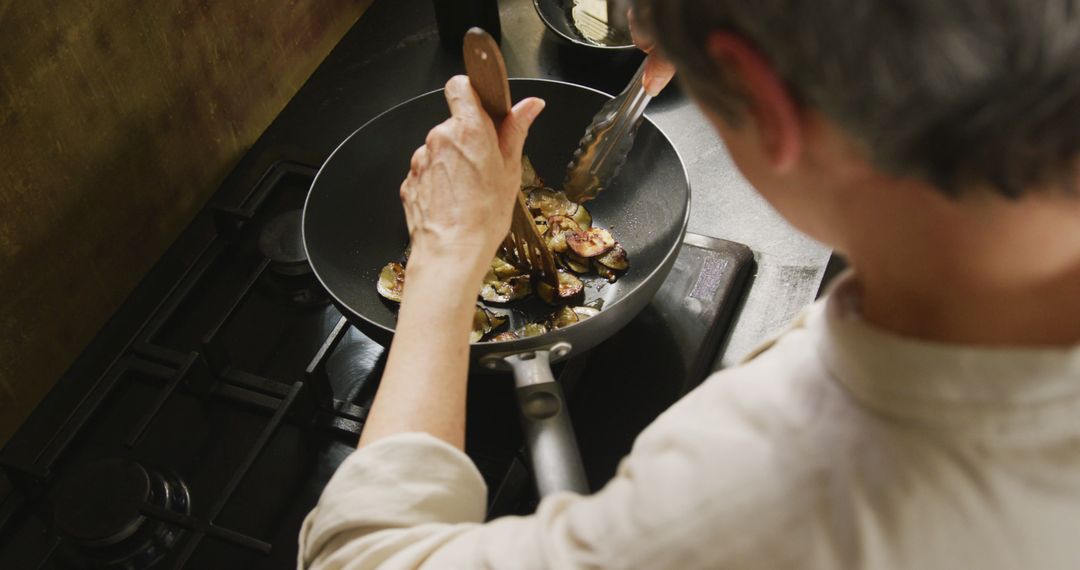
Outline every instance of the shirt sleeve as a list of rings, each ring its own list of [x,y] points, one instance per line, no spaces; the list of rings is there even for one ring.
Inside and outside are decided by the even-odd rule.
[[[517,568],[568,568],[611,567],[614,561],[602,547],[606,533],[603,520],[626,517],[628,513],[612,513],[609,507],[622,501],[618,488],[627,486],[625,475],[607,486],[602,493],[587,497],[565,492],[545,497],[534,516],[506,517],[482,525],[486,504],[486,487],[476,467],[464,453],[429,434],[413,433],[388,437],[354,452],[340,466],[302,526],[300,538],[299,567],[312,569]]]
[[[395,567],[410,568],[419,567],[432,550],[470,526],[483,522],[486,498],[486,486],[478,470],[464,453],[429,434],[407,433],[385,438],[355,451],[341,464],[325,488],[317,505],[304,520],[300,533],[299,568],[373,568],[392,560]]]
[[[723,394],[715,389],[699,390],[680,401],[643,432],[606,487],[589,496],[561,492],[544,498],[533,516],[500,518],[485,524],[486,490],[480,474],[465,453],[429,435],[416,433],[388,437],[353,453],[339,468],[301,529],[299,567],[315,569],[590,568],[777,568],[800,567],[792,556],[802,543],[789,537],[763,550],[762,538],[772,529],[787,527],[776,516],[791,506],[777,491],[775,479],[761,474],[782,472],[755,421],[716,422],[727,415],[716,407]],[[750,556],[755,565],[744,564]]]

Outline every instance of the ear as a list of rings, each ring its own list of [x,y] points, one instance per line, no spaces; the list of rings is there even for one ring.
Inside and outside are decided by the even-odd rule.
[[[707,46],[708,53],[715,65],[734,75],[747,97],[748,111],[761,133],[765,152],[773,167],[780,171],[789,171],[800,160],[803,147],[803,133],[798,106],[783,81],[762,54],[742,37],[731,33],[718,31],[709,36]]]

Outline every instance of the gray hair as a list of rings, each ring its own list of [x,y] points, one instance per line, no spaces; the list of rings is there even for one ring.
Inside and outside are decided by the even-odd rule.
[[[705,104],[729,118],[738,118],[744,104],[738,83],[710,60],[705,50],[708,34],[723,29],[747,39],[766,57],[801,105],[816,109],[831,118],[863,144],[878,166],[896,175],[923,178],[954,197],[973,187],[986,187],[1016,199],[1028,188],[1049,184],[1075,189],[1080,152],[1080,0],[917,0],[869,2],[833,0],[636,0],[638,22],[655,36],[662,52],[675,62],[685,83]]]

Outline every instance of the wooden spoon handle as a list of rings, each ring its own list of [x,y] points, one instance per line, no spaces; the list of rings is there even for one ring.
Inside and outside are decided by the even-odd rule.
[[[489,34],[480,28],[474,26],[464,36],[464,61],[467,74],[474,89],[478,94],[482,104],[497,126],[509,113],[511,108],[511,98],[506,67],[499,46]]]

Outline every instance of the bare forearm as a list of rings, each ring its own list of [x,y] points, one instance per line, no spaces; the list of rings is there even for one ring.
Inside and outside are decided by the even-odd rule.
[[[448,81],[445,93],[452,117],[432,129],[424,143],[411,157],[409,173],[400,189],[412,246],[398,321],[385,372],[358,445],[363,446],[398,433],[423,431],[459,448],[464,448],[465,406],[469,351],[469,338],[479,285],[497,248],[507,234],[521,178],[521,154],[527,130],[544,105],[540,99],[530,98],[517,104],[496,129],[466,77],[458,76]]]
[[[385,437],[403,432],[426,432],[459,448],[464,445],[466,387],[469,355],[468,337],[475,308],[475,300],[480,278],[474,270],[462,270],[460,262],[416,259],[415,254],[407,274],[404,296],[386,368],[359,443],[361,447]]]

